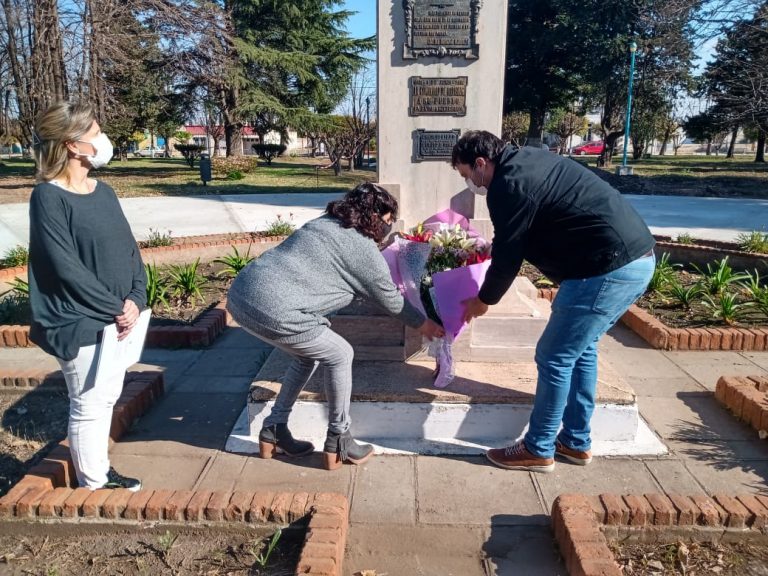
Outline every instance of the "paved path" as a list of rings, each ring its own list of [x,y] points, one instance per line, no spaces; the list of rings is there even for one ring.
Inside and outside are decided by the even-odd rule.
[[[554,549],[548,515],[554,498],[562,492],[617,493],[670,492],[712,494],[719,492],[768,493],[768,445],[750,428],[738,422],[714,400],[712,392],[719,374],[768,375],[768,352],[664,352],[653,350],[625,327],[617,327],[601,342],[601,355],[635,388],[642,417],[670,448],[668,457],[598,458],[587,468],[558,462],[555,473],[544,475],[499,470],[477,457],[380,456],[361,467],[346,466],[335,472],[324,471],[318,454],[298,461],[269,460],[222,452],[229,432],[244,406],[250,382],[270,351],[239,328],[232,328],[208,350],[147,350],[141,361],[165,368],[166,395],[111,451],[116,468],[141,477],[148,488],[235,490],[337,491],[350,497],[352,523],[345,564],[346,576],[367,568],[391,575],[536,576],[566,575]],[[0,349],[0,363],[52,362],[36,349]]]
[[[172,197],[154,197],[122,199],[121,203],[137,239],[144,239],[151,228],[164,233],[170,230],[175,237],[183,236],[262,230],[280,214],[284,219],[293,213],[293,222],[298,226],[320,214],[330,200],[334,199],[339,195],[323,193],[313,194],[294,193],[290,194],[266,194]],[[768,229],[768,200],[746,199],[626,195],[655,233],[674,236],[686,231],[696,238],[719,240],[734,240],[739,233]],[[0,255],[15,245],[28,243],[28,203],[0,205]]]

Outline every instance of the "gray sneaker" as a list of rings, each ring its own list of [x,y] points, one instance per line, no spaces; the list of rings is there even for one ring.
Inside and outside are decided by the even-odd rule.
[[[111,466],[107,475],[107,481],[102,488],[107,489],[112,489],[123,488],[133,492],[136,492],[140,490],[142,485],[140,480],[123,476],[113,469]]]

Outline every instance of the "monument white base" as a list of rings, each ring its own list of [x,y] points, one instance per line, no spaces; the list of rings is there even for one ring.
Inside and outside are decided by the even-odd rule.
[[[484,404],[375,402],[352,402],[351,413],[355,438],[374,445],[377,453],[385,454],[464,455],[477,455],[492,447],[507,445],[523,435],[532,409],[531,404]],[[596,456],[630,456],[667,454],[667,448],[639,416],[637,405],[598,404],[592,420],[593,436],[593,451]],[[274,402],[250,402],[240,415],[224,448],[229,452],[242,453],[257,453],[259,431]],[[324,402],[299,401],[295,404],[290,423],[291,432],[298,438],[310,440],[320,449],[324,441],[327,422],[327,409]]]

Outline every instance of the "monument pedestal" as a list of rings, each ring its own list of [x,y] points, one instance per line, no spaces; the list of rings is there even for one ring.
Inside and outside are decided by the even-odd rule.
[[[447,389],[437,389],[432,386],[433,361],[389,361],[359,360],[354,365],[351,411],[353,435],[359,440],[372,443],[379,453],[455,454],[480,454],[488,448],[507,445],[523,435],[530,415],[536,386],[536,367],[530,362],[489,363],[477,362],[456,362],[456,378]],[[593,419],[593,450],[596,455],[666,454],[666,449],[640,418],[634,393],[606,363],[599,363],[597,405]],[[258,434],[269,411],[291,358],[279,351],[274,351],[252,383],[247,405],[226,445],[228,452],[253,453],[258,452]],[[318,371],[297,400],[290,421],[291,431],[296,437],[309,440],[321,447],[325,437],[327,419],[322,370]]]

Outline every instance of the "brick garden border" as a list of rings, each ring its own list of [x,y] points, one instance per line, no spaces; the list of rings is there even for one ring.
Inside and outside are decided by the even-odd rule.
[[[699,537],[703,531],[709,541],[718,541],[732,533],[742,538],[748,535],[762,535],[768,526],[768,496],[715,494],[713,498],[701,495],[688,496],[677,494],[652,493],[623,495],[611,494],[588,496],[581,494],[564,494],[557,497],[552,508],[552,522],[556,540],[570,576],[621,576],[622,572],[608,544],[608,540],[616,539],[623,535],[674,530],[678,540],[682,530]]]
[[[671,328],[640,307],[632,305],[622,317],[621,322],[641,337],[653,348],[670,351],[684,350],[697,351],[768,351],[768,328],[749,328],[728,327],[706,328]],[[539,296],[552,302],[557,292],[557,288],[539,289]]]
[[[231,319],[226,309],[226,302],[222,301],[213,308],[200,314],[193,324],[180,326],[152,326],[148,329],[145,346],[149,348],[191,348],[206,347],[212,344],[216,339],[226,328]],[[12,348],[19,347],[37,347],[29,338],[30,327],[22,325],[0,325],[0,347]]]
[[[295,573],[319,576],[341,576],[348,529],[349,503],[344,495],[333,493],[246,491],[225,492],[198,490],[141,490],[135,493],[122,489],[93,491],[76,486],[75,472],[67,440],[57,445],[0,499],[0,523],[38,520],[67,522],[85,518],[94,521],[123,522],[160,521],[190,523],[270,523],[306,526],[304,542]],[[128,372],[121,396],[115,405],[109,439],[116,442],[130,427],[164,392],[163,373],[158,371]],[[31,369],[0,371],[0,383],[4,388],[27,389],[63,385],[62,373]]]
[[[768,432],[768,378],[760,376],[721,376],[716,385],[715,398],[738,418],[759,432]]]

